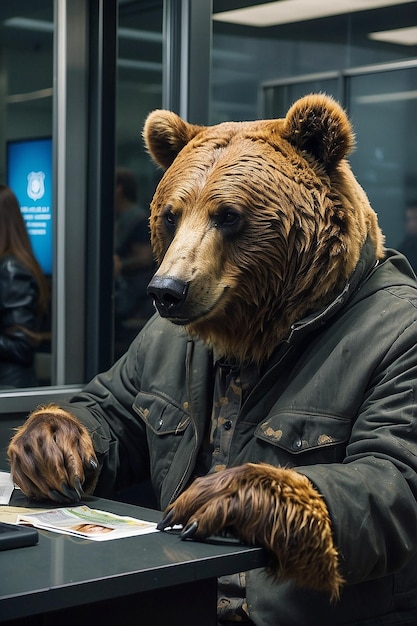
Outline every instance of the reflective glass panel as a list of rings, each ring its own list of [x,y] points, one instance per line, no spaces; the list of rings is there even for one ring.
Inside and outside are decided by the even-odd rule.
[[[213,38],[211,92],[211,117],[213,123],[229,120],[282,117],[296,99],[310,92],[326,92],[337,98],[350,113],[356,134],[357,148],[350,159],[354,172],[365,189],[378,216],[389,246],[401,247],[406,232],[410,204],[417,204],[417,131],[415,113],[417,86],[417,2],[398,1],[379,8],[377,2],[370,2],[368,10],[337,14],[337,3],[328,3],[327,14],[315,14],[317,4],[311,3],[311,15],[297,12],[297,0],[286,3],[275,2],[263,5],[259,2],[229,2],[225,0],[213,0]],[[282,21],[279,5],[293,8]],[[256,21],[260,16],[248,11],[256,8],[265,11],[262,22]]]
[[[119,2],[117,104],[117,126],[116,131],[117,163],[115,193],[115,317],[114,331],[115,337],[115,358],[120,357],[153,312],[152,300],[146,293],[147,285],[155,269],[150,244],[148,219],[150,203],[160,174],[145,150],[141,134],[144,122],[149,112],[162,106],[162,2],[133,2]]]
[[[0,387],[7,388],[49,385],[51,378],[51,297],[53,246],[53,221],[54,215],[53,196],[52,146],[53,70],[53,0],[38,0],[34,2],[16,0],[12,2],[2,2],[0,6],[0,183],[8,185],[18,201],[37,266],[28,257],[27,242],[17,241],[14,236],[5,247],[4,239],[0,255]],[[4,236],[15,222],[13,208],[7,205],[4,194],[0,194],[0,218]]]

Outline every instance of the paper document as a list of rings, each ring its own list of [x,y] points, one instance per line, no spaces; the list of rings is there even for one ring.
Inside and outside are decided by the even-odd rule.
[[[0,471],[0,505],[8,505],[10,501],[14,489],[14,485],[10,473],[4,471]]]
[[[17,523],[22,524],[28,524],[40,529],[81,537],[96,541],[102,541],[145,534],[157,531],[155,523],[130,517],[119,516],[108,512],[92,509],[84,505],[71,508],[62,508],[47,510],[30,514],[26,513],[18,516]]]

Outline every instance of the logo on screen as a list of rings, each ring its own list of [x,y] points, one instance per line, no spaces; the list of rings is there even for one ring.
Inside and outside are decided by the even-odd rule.
[[[45,173],[41,171],[37,172],[32,171],[27,175],[28,182],[27,191],[27,195],[34,201],[41,199],[44,195],[45,191],[44,181],[45,177]]]

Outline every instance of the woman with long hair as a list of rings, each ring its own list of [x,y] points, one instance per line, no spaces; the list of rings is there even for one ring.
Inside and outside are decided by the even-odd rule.
[[[34,256],[29,237],[17,198],[11,189],[0,183],[0,387],[24,387],[37,385],[33,364],[35,349],[40,340],[39,327],[40,321],[48,306],[48,287],[41,269]]]

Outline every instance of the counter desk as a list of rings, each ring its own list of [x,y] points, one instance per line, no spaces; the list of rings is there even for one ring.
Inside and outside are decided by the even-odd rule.
[[[244,546],[234,541],[215,539],[206,542],[182,541],[176,532],[156,532],[139,536],[100,542],[39,530],[39,543],[35,546],[0,551],[0,623],[18,626],[104,624],[139,624],[157,626],[176,624],[183,626],[214,626],[216,622],[216,577],[265,566],[267,558],[264,549]],[[123,503],[89,497],[82,501],[90,507],[152,521],[160,521],[160,512]],[[28,501],[22,496],[12,499],[11,505],[27,507]]]

